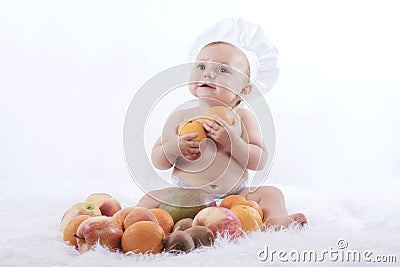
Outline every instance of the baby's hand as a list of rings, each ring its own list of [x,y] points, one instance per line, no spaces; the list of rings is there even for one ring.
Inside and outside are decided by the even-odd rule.
[[[218,143],[222,145],[225,149],[226,150],[230,152],[231,150],[231,146],[232,142],[238,138],[238,137],[235,133],[233,124],[232,126],[228,125],[225,121],[220,118],[219,116],[215,115],[216,116],[212,116],[220,123],[216,123],[210,120],[206,120],[206,122],[203,126],[207,132],[206,133],[207,137],[211,138]]]
[[[188,134],[180,136],[179,135],[178,142],[179,148],[182,156],[189,160],[194,160],[200,157],[200,151],[199,144],[200,146],[200,141],[189,141],[192,139],[198,136],[200,134],[196,132],[194,133]]]

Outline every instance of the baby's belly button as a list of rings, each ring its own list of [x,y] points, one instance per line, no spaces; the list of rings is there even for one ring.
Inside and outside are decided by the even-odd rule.
[[[210,185],[211,189],[213,189],[214,190],[218,188],[218,185],[214,184],[212,184]]]

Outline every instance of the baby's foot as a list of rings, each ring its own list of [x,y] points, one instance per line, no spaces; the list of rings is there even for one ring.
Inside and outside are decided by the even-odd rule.
[[[284,217],[276,217],[270,218],[265,221],[265,229],[273,229],[276,231],[282,230],[286,228],[290,225],[301,228],[305,226],[308,222],[306,216],[302,213],[297,213]]]

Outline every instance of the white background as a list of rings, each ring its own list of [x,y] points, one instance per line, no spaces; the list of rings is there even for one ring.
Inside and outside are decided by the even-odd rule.
[[[237,246],[228,244],[209,252],[210,257],[204,257],[202,252],[180,257],[159,258],[165,267],[183,263],[213,266],[229,258],[230,266],[259,264],[255,253],[268,242],[272,249],[327,249],[335,246],[340,237],[350,242],[350,248],[369,249],[382,255],[398,254],[399,224],[400,160],[400,36],[397,31],[400,20],[396,1],[168,1],[0,1],[0,201],[3,207],[0,219],[0,265],[13,266],[35,265],[40,266],[68,265],[79,266],[132,266],[132,258],[97,251],[79,256],[74,249],[63,243],[58,227],[61,216],[68,207],[94,192],[107,192],[119,199],[124,206],[134,205],[142,194],[129,175],[123,155],[122,133],[126,110],[136,91],[155,74],[177,64],[186,63],[191,44],[198,34],[224,17],[239,16],[262,25],[269,38],[278,47],[280,75],[277,84],[266,96],[275,121],[276,133],[276,153],[273,167],[267,182],[279,185],[284,190],[289,212],[306,212],[311,228],[298,235],[294,232],[257,234],[253,239],[242,239]],[[154,262],[143,261],[151,266]]]
[[[102,180],[130,180],[124,161],[122,143],[122,131],[125,112],[136,90],[154,74],[168,67],[186,62],[191,43],[197,35],[223,17],[239,15],[263,26],[266,33],[280,51],[280,76],[276,85],[266,97],[276,122],[277,148],[275,162],[269,180],[276,183],[306,185],[346,182],[398,185],[399,159],[400,68],[400,40],[396,30],[400,22],[394,1],[256,1],[205,1],[200,2],[180,1],[120,1],[113,3],[94,1],[3,1],[0,7],[0,181],[33,181],[43,187],[48,182],[85,179]]]

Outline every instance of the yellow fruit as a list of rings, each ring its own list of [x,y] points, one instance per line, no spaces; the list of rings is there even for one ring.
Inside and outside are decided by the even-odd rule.
[[[244,200],[239,199],[232,204],[231,208],[237,205],[243,205],[251,207],[257,210],[262,219],[264,217],[263,212],[259,204],[256,202],[252,200],[248,200],[244,199]]]
[[[187,121],[182,121],[178,127],[178,135],[180,136],[197,132],[199,133],[199,135],[191,140],[192,141],[200,141],[206,138],[207,138],[206,133],[201,123],[195,120],[191,120]]]
[[[156,218],[159,224],[163,229],[166,234],[170,233],[171,232],[173,227],[174,227],[174,222],[172,216],[166,211],[160,208],[152,208],[154,209],[150,209],[150,210]]]
[[[123,229],[127,229],[130,226],[137,222],[142,221],[151,221],[157,223],[159,223],[158,222],[156,218],[150,210],[144,207],[132,207],[128,213],[126,215],[124,219],[123,225]]]
[[[259,230],[261,230],[262,226],[262,219],[260,215],[257,211],[257,210],[251,207],[243,205],[236,205],[231,208],[231,210],[239,219],[241,223],[243,231],[248,232]]]
[[[206,118],[203,121],[204,124],[206,119],[216,122],[214,123],[219,123],[212,117],[215,115],[219,116],[222,119],[229,125],[233,125],[234,119],[233,113],[232,112],[228,107],[222,106],[212,106],[205,115]]]
[[[225,197],[220,204],[220,206],[228,209],[232,209],[231,208],[235,202],[242,201],[246,201],[246,200],[243,196],[239,195],[230,195],[226,197]]]
[[[76,247],[77,247],[77,241],[75,235],[80,224],[84,221],[89,218],[91,218],[91,216],[87,215],[79,215],[75,217],[66,225],[66,226],[63,233],[63,237],[64,241],[68,242]]]
[[[158,223],[150,221],[141,221],[135,223],[127,228],[123,234],[121,241],[122,248],[123,252],[132,251],[136,253],[150,253],[154,254],[162,252],[163,248],[163,242],[165,235],[164,231]]]

